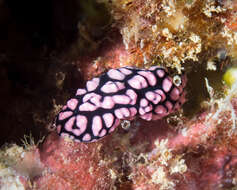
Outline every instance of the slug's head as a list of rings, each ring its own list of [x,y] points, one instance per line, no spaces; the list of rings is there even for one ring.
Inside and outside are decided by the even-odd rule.
[[[184,103],[186,101],[185,97],[186,93],[185,88],[187,80],[186,76],[185,74],[181,75],[172,75],[171,73],[167,72],[167,69],[160,67],[156,66],[149,69],[157,76],[158,82],[156,86],[150,91],[153,93],[148,92],[146,97],[152,104],[153,108],[152,115],[152,120],[162,119],[164,117],[180,109],[180,108]],[[151,116],[148,112],[147,114],[140,116],[140,117],[144,119],[149,120]],[[153,96],[148,96],[151,95]]]
[[[185,96],[186,96],[185,86],[186,87],[187,80],[187,76],[184,74],[182,75],[175,75],[173,78],[173,82],[174,88],[177,88],[179,92],[179,98],[177,104],[177,108],[175,109],[179,109],[181,105],[182,106],[185,102],[186,100]]]
[[[186,75],[176,75],[172,77],[168,75],[163,79],[162,86],[162,91],[160,90],[157,91],[158,95],[160,95],[162,98],[160,103],[158,103],[153,111],[152,120],[162,119],[164,117],[180,109],[183,104],[184,104],[186,100],[185,96],[186,96],[185,86],[186,86],[187,79]]]

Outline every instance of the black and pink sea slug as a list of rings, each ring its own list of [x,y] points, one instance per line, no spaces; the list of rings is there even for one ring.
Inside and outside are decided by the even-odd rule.
[[[97,78],[94,78],[86,83],[86,88],[82,89],[78,89],[74,98],[70,99],[56,118],[56,124],[57,130],[60,136],[67,136],[72,139],[79,142],[92,142],[101,138],[114,131],[119,124],[121,119],[128,119],[130,120],[138,116],[146,120],[153,120],[160,119],[177,110],[185,102],[185,94],[184,89],[186,82],[185,76],[180,77],[179,85],[175,83],[172,77],[171,78],[163,67],[154,66],[149,69],[140,69],[132,67],[124,67],[116,69],[111,69],[106,73]]]

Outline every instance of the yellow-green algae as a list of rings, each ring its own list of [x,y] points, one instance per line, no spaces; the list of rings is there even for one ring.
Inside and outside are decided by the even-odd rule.
[[[237,66],[232,66],[234,67],[229,68],[225,73],[223,76],[223,79],[226,84],[230,87],[232,87],[233,84],[237,82]]]

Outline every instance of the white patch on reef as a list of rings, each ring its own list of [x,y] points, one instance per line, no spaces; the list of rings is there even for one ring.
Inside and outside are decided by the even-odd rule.
[[[206,3],[205,7],[202,9],[204,14],[208,17],[210,17],[208,18],[212,17],[212,13],[220,13],[226,11],[226,8],[224,8],[218,5],[219,6],[215,6],[215,1],[211,1],[207,3]]]
[[[164,11],[167,15],[167,17],[174,15],[176,12],[175,1],[173,0],[163,0],[161,5]]]
[[[184,30],[185,23],[189,20],[187,18],[182,12],[182,10],[178,10],[175,14],[174,16],[168,18],[166,22],[169,23],[170,27],[171,27],[175,30],[177,31]]]
[[[169,30],[168,28],[164,28],[162,31],[162,35],[168,39],[172,39],[173,35],[172,34]]]
[[[19,176],[17,175],[16,174],[14,170],[10,168],[2,168],[0,169],[0,173],[1,183],[0,190],[25,190],[24,186],[21,182]]]
[[[158,167],[154,173],[153,173],[151,177],[152,179],[151,178],[152,183],[161,185],[160,188],[161,190],[170,189],[174,189],[175,185],[176,187],[175,183],[169,180],[167,175],[166,172],[165,172],[163,167]]]
[[[184,159],[180,159],[180,158],[178,155],[177,158],[173,160],[173,163],[172,161],[171,166],[169,170],[170,170],[170,174],[178,173],[182,174],[186,172],[187,170],[187,164],[186,166],[185,161]]]
[[[188,38],[195,43],[200,43],[201,42],[201,38],[197,35],[193,33],[192,33],[190,37]]]
[[[217,67],[216,69],[216,65],[214,61],[210,60],[207,62],[207,65],[206,70],[216,71]]]

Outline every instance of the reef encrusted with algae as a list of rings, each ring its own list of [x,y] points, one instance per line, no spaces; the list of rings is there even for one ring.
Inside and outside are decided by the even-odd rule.
[[[96,0],[104,3],[110,8],[114,21],[114,27],[119,28],[123,38],[123,42],[127,50],[132,53],[131,62],[135,62],[137,65],[145,67],[150,64],[158,60],[163,62],[166,67],[176,68],[180,72],[184,69],[185,63],[190,62],[194,64],[205,64],[211,61],[218,53],[219,49],[225,49],[228,55],[236,57],[235,54],[236,34],[232,30],[228,28],[227,22],[229,22],[230,15],[234,12],[233,7],[235,3],[228,0],[221,1],[209,0],[187,0],[183,1],[165,0],[132,0],[118,1]],[[190,64],[191,68],[194,65]]]
[[[236,1],[192,0],[183,1],[153,0],[128,0],[118,1],[96,0],[107,5],[113,19],[111,28],[119,28],[121,35],[107,34],[108,41],[103,41],[102,46],[90,54],[78,56],[77,60],[67,64],[73,65],[85,80],[96,76],[110,68],[117,68],[128,65],[132,66],[147,67],[158,64],[176,69],[178,73],[182,71],[188,72],[188,81],[196,81],[195,85],[191,82],[187,89],[190,96],[188,102],[194,110],[195,94],[190,93],[194,87],[198,94],[205,95],[205,101],[198,100],[199,109],[192,117],[185,115],[185,110],[159,121],[146,122],[138,119],[131,122],[126,122],[126,127],[117,129],[115,133],[97,142],[90,144],[76,143],[67,138],[63,139],[52,133],[46,138],[41,147],[37,147],[28,153],[30,159],[22,159],[29,165],[21,165],[22,162],[12,162],[6,167],[11,169],[9,180],[15,179],[14,186],[18,182],[18,176],[27,176],[25,182],[30,182],[32,189],[53,189],[57,188],[70,190],[77,189],[127,189],[131,190],[160,189],[229,189],[237,187],[237,150],[236,146],[237,140],[235,121],[237,110],[236,85],[232,85],[229,90],[225,91],[228,87],[220,81],[224,71],[227,67],[236,64],[236,49],[237,35],[235,29],[236,19]],[[60,106],[58,102],[68,99],[67,83],[64,79],[72,75],[70,71],[63,70],[54,74],[60,76],[56,82],[61,93],[57,94],[55,110]],[[15,166],[20,164],[25,170],[16,170]],[[78,78],[72,82],[82,86]],[[9,161],[9,157],[3,157],[4,161]],[[93,16],[87,21],[92,23]],[[37,166],[37,170],[32,170],[33,166]],[[3,172],[1,180],[6,178]],[[29,160],[36,160],[32,165]],[[75,54],[75,49],[70,52]],[[79,28],[83,28],[81,22]],[[199,75],[194,75],[197,71]],[[15,156],[13,160],[19,157]]]
[[[44,169],[44,167],[40,160],[39,149],[35,146],[37,145],[30,144],[26,144],[28,145],[24,148],[15,144],[10,144],[12,145],[7,145],[3,148],[1,148],[0,153],[0,189],[3,190],[19,190],[32,189],[33,187],[33,183],[30,183],[33,181],[34,177],[41,175]]]

